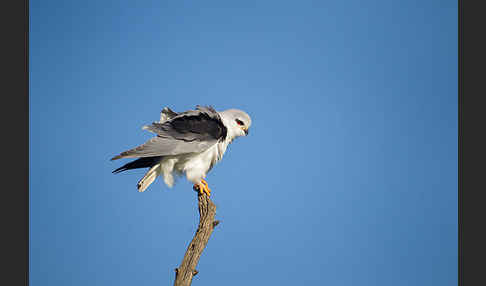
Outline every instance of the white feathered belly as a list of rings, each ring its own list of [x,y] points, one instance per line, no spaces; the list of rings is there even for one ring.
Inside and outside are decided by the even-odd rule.
[[[189,154],[166,157],[161,160],[159,175],[162,175],[167,186],[172,187],[174,183],[174,178],[173,173],[180,175],[185,174],[188,180],[195,184],[199,183],[202,179],[206,177],[207,173],[222,157],[226,150],[227,144],[223,143],[219,143],[212,146],[203,152],[195,154]]]
[[[232,141],[228,140],[229,141],[220,142],[212,146],[206,150],[200,153],[184,154],[183,155],[167,156],[162,159],[159,164],[153,166],[138,183],[138,188],[139,192],[144,192],[157,176],[163,176],[164,181],[168,187],[173,187],[175,182],[174,173],[177,175],[181,175],[185,174],[188,180],[195,184],[200,183],[201,179],[205,178],[208,171],[223,157],[228,145]]]

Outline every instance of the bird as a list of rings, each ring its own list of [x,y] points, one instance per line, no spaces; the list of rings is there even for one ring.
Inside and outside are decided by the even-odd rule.
[[[129,170],[143,168],[149,169],[136,185],[139,192],[144,192],[154,181],[157,177],[161,176],[168,187],[172,188],[175,181],[175,176],[186,176],[187,180],[193,183],[193,188],[201,194],[211,195],[211,190],[205,178],[214,165],[221,160],[228,147],[236,138],[248,135],[252,122],[250,116],[244,111],[237,109],[230,109],[218,112],[211,106],[203,106],[197,105],[195,109],[179,112],[175,112],[168,107],[162,109],[159,121],[141,128],[157,135],[143,144],[114,156],[111,160],[116,160],[124,158],[138,158],[114,170],[113,173],[118,173]]]

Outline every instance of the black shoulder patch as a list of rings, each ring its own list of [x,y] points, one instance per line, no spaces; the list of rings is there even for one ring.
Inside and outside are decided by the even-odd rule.
[[[220,140],[224,140],[227,135],[227,129],[222,122],[219,117],[216,118],[211,116],[206,113],[201,112],[200,114],[196,115],[188,115],[175,118],[168,123],[178,132],[182,134],[187,133],[196,133],[202,135],[203,138],[208,138]]]

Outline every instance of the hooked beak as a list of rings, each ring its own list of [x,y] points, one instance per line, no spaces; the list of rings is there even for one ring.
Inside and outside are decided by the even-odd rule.
[[[247,136],[249,132],[248,128],[242,127],[241,129],[244,131],[245,135],[246,136]]]

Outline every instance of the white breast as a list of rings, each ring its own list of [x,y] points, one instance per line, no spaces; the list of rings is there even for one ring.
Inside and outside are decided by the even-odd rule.
[[[223,141],[225,142],[220,142],[212,146],[206,150],[202,152],[197,154],[185,155],[185,158],[180,158],[175,165],[176,171],[180,173],[185,173],[188,180],[195,184],[199,183],[201,179],[205,178],[208,171],[220,160],[221,160],[228,146],[229,142]]]

